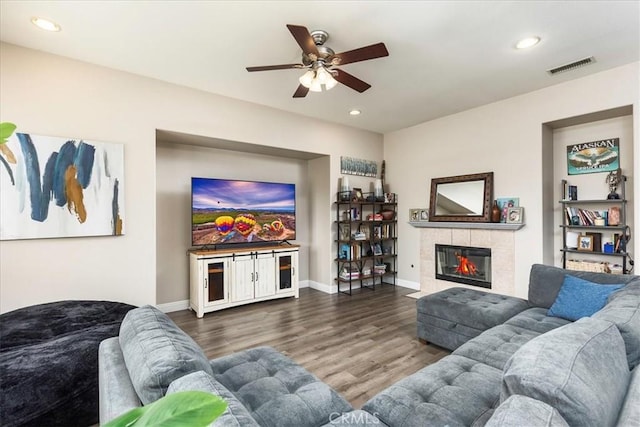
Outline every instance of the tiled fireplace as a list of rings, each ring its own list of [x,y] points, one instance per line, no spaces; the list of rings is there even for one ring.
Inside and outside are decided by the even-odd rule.
[[[515,246],[514,231],[510,230],[480,229],[455,227],[447,228],[442,224],[437,228],[420,228],[420,291],[424,294],[429,294],[457,286],[465,287],[508,295],[515,295]],[[491,254],[491,266],[481,263],[490,284],[488,287],[479,288],[472,284],[454,282],[437,277],[436,262],[436,245],[446,245],[489,249]],[[474,263],[479,264],[476,259]]]
[[[435,244],[435,269],[436,279],[444,280],[485,288],[491,288],[491,249],[465,246],[451,245]]]

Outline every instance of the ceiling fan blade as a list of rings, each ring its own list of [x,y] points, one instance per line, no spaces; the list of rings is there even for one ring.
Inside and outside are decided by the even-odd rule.
[[[301,98],[305,97],[308,93],[309,92],[309,88],[306,87],[301,84],[302,85],[299,85],[296,91],[293,96],[293,98]]]
[[[247,71],[251,72],[258,71],[280,70],[285,69],[295,69],[304,68],[304,64],[284,64],[280,65],[262,66],[246,67]]]
[[[319,53],[316,45],[307,28],[303,26],[291,25],[287,25],[287,27],[293,36],[296,41],[302,49],[305,54],[308,55],[312,54],[317,57]]]
[[[388,56],[389,54],[384,43],[378,43],[372,45],[353,50],[335,54],[331,61],[337,60],[333,65],[342,65],[362,61]]]
[[[332,71],[333,77],[339,82],[361,93],[365,91],[372,86],[350,74],[338,69],[333,68]]]

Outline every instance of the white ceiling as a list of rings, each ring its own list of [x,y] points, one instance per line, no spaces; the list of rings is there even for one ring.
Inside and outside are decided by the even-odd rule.
[[[640,60],[640,1],[210,1],[20,1],[0,0],[0,40],[7,42],[284,110],[381,133],[389,132],[457,112]],[[329,92],[311,93],[304,99],[292,99],[302,70],[284,70],[248,73],[244,67],[300,62],[300,49],[285,25],[294,24],[330,32],[327,45],[340,52],[384,41],[390,53],[389,57],[345,65],[344,70],[371,84],[372,88],[361,94],[340,84]],[[545,70],[594,55],[596,62],[583,68],[551,76]],[[30,24],[31,16],[42,16],[56,21],[63,29],[58,33],[47,33]],[[543,39],[538,46],[526,51],[517,51],[513,47],[518,39],[536,34]],[[354,118],[347,113],[352,108],[362,109],[362,115]]]

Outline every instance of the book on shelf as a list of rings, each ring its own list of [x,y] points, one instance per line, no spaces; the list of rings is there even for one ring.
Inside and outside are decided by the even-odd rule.
[[[608,214],[606,210],[591,210],[573,207],[571,206],[566,206],[565,209],[566,222],[571,225],[594,226],[596,222],[596,219],[603,219],[607,225]]]
[[[577,201],[578,199],[577,190],[577,186],[575,185],[569,185],[567,181],[566,180],[562,180],[562,199],[566,201]]]
[[[342,279],[347,280],[354,279],[358,279],[360,276],[360,271],[355,267],[348,267],[346,266],[341,269],[339,276]]]

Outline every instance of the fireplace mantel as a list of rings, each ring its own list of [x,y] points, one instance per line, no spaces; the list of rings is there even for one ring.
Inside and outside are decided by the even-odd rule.
[[[522,228],[526,224],[498,223],[466,222],[440,222],[418,221],[410,221],[409,224],[414,227],[419,228],[436,228],[459,229],[474,229],[495,230],[516,231]]]

